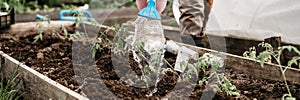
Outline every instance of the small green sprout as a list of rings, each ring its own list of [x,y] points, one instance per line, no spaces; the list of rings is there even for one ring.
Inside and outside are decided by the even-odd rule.
[[[95,58],[97,52],[101,52],[103,49],[101,45],[102,42],[103,44],[103,39],[98,37],[97,39],[96,37],[96,42],[94,44],[92,51],[92,57]]]
[[[220,87],[217,87],[218,90],[223,91],[221,92],[228,94],[226,95],[235,96],[240,96],[240,95],[237,90],[236,86],[232,84],[224,74],[219,74],[219,78],[220,76],[222,80],[222,82]]]
[[[35,43],[40,40],[42,41],[43,39],[43,26],[41,24],[37,23],[36,25],[38,28],[38,35],[35,36],[34,39],[33,43]]]

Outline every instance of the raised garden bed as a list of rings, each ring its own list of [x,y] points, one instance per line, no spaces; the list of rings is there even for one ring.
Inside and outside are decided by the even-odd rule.
[[[186,97],[200,99],[205,90],[205,86],[194,84],[193,92],[188,94],[175,94],[185,91],[178,89],[180,90],[171,91],[176,84],[181,84],[186,85],[181,81],[177,83],[177,75],[172,72],[167,72],[161,81],[158,86],[159,92],[153,96],[147,97],[147,89],[143,88],[136,88],[129,85],[122,81],[118,76],[112,65],[110,49],[104,47],[103,52],[97,54],[95,58],[95,65],[84,64],[76,65],[72,62],[72,44],[74,47],[74,43],[85,43],[82,41],[71,41],[52,36],[52,32],[55,31],[62,34],[62,31],[57,27],[59,23],[54,22],[52,26],[57,26],[47,28],[43,34],[44,36],[44,40],[33,44],[34,38],[38,33],[34,22],[29,25],[30,23],[17,24],[10,29],[22,28],[18,30],[8,30],[0,33],[0,50],[7,54],[1,53],[1,65],[4,69],[1,70],[9,69],[10,73],[18,64],[18,61],[26,65],[20,65],[24,67],[20,72],[22,74],[20,78],[24,80],[24,89],[32,90],[23,97],[31,100],[37,93],[39,98],[47,99],[52,98],[54,99],[62,97],[62,99],[75,99],[86,98],[81,96],[77,97],[73,95],[69,96],[63,96],[62,94],[71,94],[67,91],[63,91],[66,87],[80,94],[86,96],[90,99],[98,99],[119,98],[128,99],[133,98],[137,99],[146,98],[150,98],[154,99],[159,98],[177,98]],[[225,53],[220,53],[226,57],[226,66],[225,74],[234,85],[236,85],[239,92],[241,94],[240,99],[279,99],[286,91],[277,65],[265,64],[264,68],[260,67],[259,63],[249,59]],[[300,99],[299,95],[300,89],[300,81],[299,83],[300,73],[298,69],[287,69],[287,79],[289,82],[292,94],[298,99]],[[206,52],[218,52],[212,50],[185,45],[188,47],[198,51],[201,55]],[[232,99],[236,98],[218,92],[214,99]],[[167,53],[165,58],[172,64],[175,62],[176,56],[172,54]],[[126,67],[133,68],[135,72],[139,73],[139,70],[132,58],[129,61],[131,66],[123,66]],[[71,23],[68,29],[70,33],[74,32]],[[36,73],[31,76],[35,79],[27,77],[28,73]],[[83,45],[82,49],[90,49],[88,45]],[[112,37],[114,33],[108,30],[108,34]],[[106,30],[110,27],[103,27],[100,31]],[[207,73],[202,73],[199,77],[207,75]],[[50,88],[54,88],[58,90],[52,92]],[[7,56],[10,56],[18,60],[17,61]],[[86,56],[82,56],[83,62]],[[78,74],[78,70],[84,73]],[[12,62],[17,64],[6,64]],[[10,74],[2,73],[2,75],[8,75]],[[90,27],[91,31],[94,28],[96,27]],[[168,29],[166,29],[166,34],[168,34]],[[36,87],[31,87],[34,83]]]

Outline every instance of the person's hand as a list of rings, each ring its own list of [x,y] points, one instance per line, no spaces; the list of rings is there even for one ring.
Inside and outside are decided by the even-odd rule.
[[[156,8],[160,14],[161,13],[164,11],[164,10],[166,6],[167,2],[167,0],[156,0]],[[136,0],[137,8],[140,10],[147,6],[147,0]]]

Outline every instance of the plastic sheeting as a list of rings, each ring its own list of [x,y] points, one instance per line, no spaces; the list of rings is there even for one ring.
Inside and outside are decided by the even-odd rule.
[[[300,0],[214,0],[212,11],[210,15],[210,18],[207,24],[207,34],[215,34],[227,36],[233,36],[247,38],[252,38],[260,40],[273,36],[281,36],[283,42],[290,43],[300,44]]]

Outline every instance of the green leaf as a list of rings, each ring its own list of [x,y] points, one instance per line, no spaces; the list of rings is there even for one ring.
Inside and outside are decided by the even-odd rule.
[[[249,57],[247,58],[251,57],[249,55],[249,51],[245,51],[243,54],[243,57]]]
[[[231,92],[231,95],[235,96],[239,96],[241,95],[237,92]]]
[[[36,35],[34,38],[33,44],[34,43],[35,43],[41,38],[40,35]]]
[[[198,75],[198,71],[192,64],[188,64],[189,69],[193,71],[196,75],[197,78],[199,74]]]
[[[181,62],[180,63],[180,69],[182,70],[185,65],[185,62],[183,61]]]
[[[96,50],[99,50],[100,49],[100,45],[98,44],[96,44],[95,47]]]
[[[218,64],[215,63],[210,66],[212,66],[211,71],[213,72],[217,72],[218,68],[219,68]]]
[[[294,63],[297,67],[299,63],[298,60],[300,60],[300,57],[293,57],[292,59],[288,61],[288,63],[287,67],[291,67]]]
[[[124,40],[123,42],[120,38],[118,41],[118,43],[119,47],[124,48],[125,47],[124,42]]]
[[[43,38],[42,34],[39,34],[40,40],[43,40]]]
[[[65,27],[62,26],[64,34],[64,37],[67,38],[68,38],[68,32]]]
[[[296,100],[296,98],[292,97],[291,94],[284,94],[281,99],[282,100]]]
[[[236,90],[236,87],[235,86],[230,86],[231,84],[229,85],[230,87],[229,86],[229,90]]]
[[[120,33],[117,33],[116,35],[115,33],[113,40],[116,41],[118,40],[118,35]]]
[[[201,85],[207,84],[207,77],[203,77],[202,79],[198,81],[198,84]]]
[[[263,66],[267,58],[269,58],[271,56],[271,52],[267,51],[264,51],[262,52],[258,55],[256,59],[260,61],[260,62],[261,67],[265,67]]]
[[[92,53],[92,57],[95,58],[97,52],[96,48],[93,48]]]

